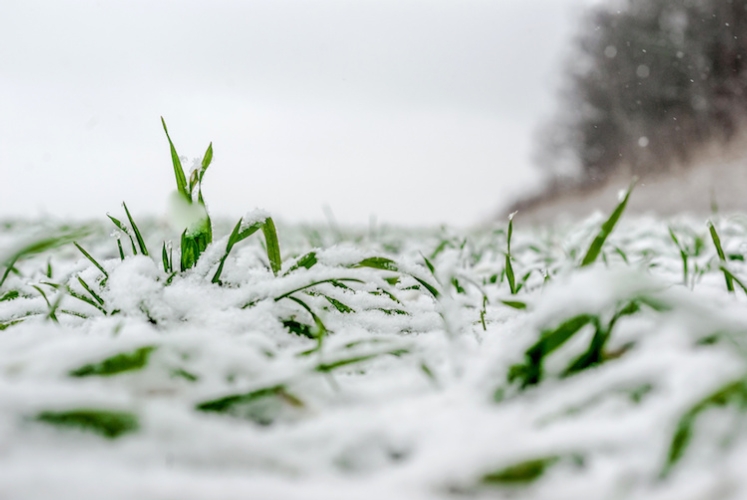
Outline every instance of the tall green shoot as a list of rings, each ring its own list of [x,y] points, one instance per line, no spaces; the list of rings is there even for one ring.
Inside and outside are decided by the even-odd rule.
[[[168,131],[165,121],[161,116],[161,122],[169,144],[172,163],[174,171],[178,197],[188,207],[197,203],[202,209],[198,220],[192,221],[189,226],[185,228],[181,236],[181,270],[184,271],[193,267],[211,242],[213,238],[211,221],[206,208],[202,190],[202,183],[205,173],[213,160],[213,152],[212,143],[210,143],[203,157],[200,167],[192,172],[188,181],[178,154]],[[193,197],[195,188],[197,188],[197,198]]]
[[[615,209],[606,221],[602,225],[594,240],[592,242],[579,267],[585,267],[594,263],[598,257],[606,240],[613,230],[624,211],[634,187],[638,179],[633,179],[628,189],[623,195],[621,200]]]
[[[720,238],[712,221],[708,221],[707,223],[711,237],[717,252],[721,265],[722,272],[723,272],[727,289],[730,293],[734,293],[734,287],[732,274],[726,271],[726,257],[721,244]]]

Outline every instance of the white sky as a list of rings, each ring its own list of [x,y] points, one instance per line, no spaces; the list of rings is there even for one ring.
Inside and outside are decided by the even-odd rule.
[[[340,222],[368,224],[372,214],[381,222],[401,224],[476,224],[538,183],[539,174],[531,165],[531,143],[536,127],[552,113],[562,58],[566,53],[579,0],[307,0],[186,1],[1,0],[0,15],[0,217],[52,215],[60,217],[103,218],[106,212],[117,213],[123,199],[134,213],[162,215],[174,183],[168,147],[158,116],[164,115],[180,156],[198,157],[213,140],[215,157],[203,189],[212,214],[237,218],[257,206],[288,222],[323,220],[325,204]]]

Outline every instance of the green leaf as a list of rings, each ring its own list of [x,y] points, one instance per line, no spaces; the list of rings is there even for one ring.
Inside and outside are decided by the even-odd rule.
[[[693,426],[697,417],[707,409],[715,407],[723,407],[729,405],[735,405],[743,411],[747,406],[747,381],[740,379],[723,386],[700,401],[684,414],[679,421],[670,445],[665,465],[660,474],[662,478],[666,477],[677,463],[684,455],[692,437]]]
[[[277,276],[282,266],[282,262],[276,229],[273,221],[271,217],[268,217],[262,226],[262,230],[265,237],[268,258],[273,274]]]
[[[79,282],[83,287],[93,298],[99,305],[104,306],[104,301],[99,295],[95,293],[89,285],[79,276],[77,278]]]
[[[70,375],[76,377],[99,376],[111,376],[126,372],[139,370],[145,367],[152,352],[158,348],[155,346],[146,346],[127,353],[121,353],[94,364],[89,364],[79,368],[70,372]]]
[[[508,282],[510,291],[512,295],[516,294],[518,290],[517,290],[515,281],[515,277],[511,260],[510,254],[507,253],[505,256],[505,269],[506,275]]]
[[[394,261],[390,259],[382,257],[372,257],[363,260],[353,266],[353,267],[357,268],[366,267],[376,269],[392,271],[397,272],[399,271],[398,267]]]
[[[187,181],[181,162],[169,134],[164,118],[161,116],[162,125],[169,143],[172,162],[178,190],[191,204],[192,200],[189,195]]]
[[[481,478],[481,482],[486,485],[504,485],[523,484],[530,483],[540,478],[548,468],[557,463],[560,458],[556,456],[546,457],[524,461],[485,475]]]
[[[341,313],[352,313],[356,311],[345,304],[334,298],[323,294],[323,297],[331,304]]]
[[[509,373],[509,383],[519,378],[522,388],[538,384],[542,378],[542,366],[545,358],[561,346],[587,324],[593,324],[598,325],[598,317],[587,314],[580,314],[565,321],[553,330],[546,330],[541,333],[539,340],[526,351],[525,356],[526,360],[525,364],[512,367]]]
[[[95,409],[78,409],[70,411],[45,411],[38,414],[35,420],[56,426],[77,428],[95,433],[110,439],[114,439],[128,433],[135,432],[139,427],[138,418],[132,413]]]
[[[25,258],[68,244],[89,234],[90,230],[82,228],[80,229],[66,230],[60,231],[51,235],[29,241],[5,255],[0,255],[0,265],[4,266],[5,270],[0,280],[0,286],[2,286],[17,262]]]
[[[123,223],[111,215],[107,214],[107,216],[114,224],[117,228],[128,236],[131,242],[133,254],[137,256],[137,251],[134,240],[130,232]],[[124,254],[122,250],[120,241],[118,240],[119,248],[121,259],[124,260]]]
[[[316,251],[312,251],[297,259],[297,260],[288,270],[285,274],[285,276],[301,268],[309,269],[318,263],[318,259],[317,261]]]
[[[519,310],[523,310],[527,309],[527,304],[524,302],[518,301],[500,300],[500,302],[509,307]]]
[[[180,268],[182,272],[192,268],[196,264],[200,254],[198,245],[195,239],[188,236],[186,229],[181,236],[181,249]]]
[[[299,398],[288,392],[284,385],[276,385],[244,393],[231,395],[197,404],[196,410],[206,412],[225,414],[237,417],[246,418],[262,425],[270,425],[282,411],[284,406],[300,408],[305,405]]]
[[[636,182],[634,178],[622,199],[610,216],[602,225],[600,230],[588,249],[586,254],[581,263],[581,267],[587,266],[595,262],[600,253],[607,238],[612,232],[625,209]]]
[[[297,288],[290,291],[284,293],[274,299],[276,302],[282,299],[286,298],[295,293],[312,287],[321,284],[326,283],[330,283],[334,285],[339,282],[353,282],[362,284],[366,282],[356,278],[328,278],[330,279],[319,280]]]
[[[203,180],[204,175],[211,163],[213,158],[213,146],[211,141],[204,155],[201,163],[201,167],[199,171],[199,184],[201,184]]]
[[[293,334],[311,339],[316,339],[316,335],[315,335],[311,326],[304,323],[299,322],[294,319],[290,319],[282,321],[283,326],[289,330]]]
[[[720,239],[715,227],[711,220],[707,223],[712,240],[716,248],[719,259],[722,265],[721,268],[723,272],[726,267],[726,259],[725,254],[722,247]],[[727,290],[731,293],[735,292],[734,291],[733,279],[731,273],[725,272],[724,274]]]
[[[149,254],[141,234],[138,227],[132,217],[125,203],[123,202],[123,206],[125,210],[127,217],[134,232],[141,252],[143,255],[148,256]]]
[[[106,278],[108,278],[108,274],[102,266],[84,249],[75,241],[73,243],[78,249],[93,265],[99,269]]]
[[[19,297],[20,293],[16,290],[11,290],[0,296],[0,302],[13,300]]]

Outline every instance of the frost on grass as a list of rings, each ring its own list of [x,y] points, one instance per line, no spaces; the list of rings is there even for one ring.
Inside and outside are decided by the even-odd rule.
[[[280,227],[283,262],[277,273],[269,267],[264,238],[246,238],[223,260],[225,240],[210,246],[196,266],[180,273],[166,273],[158,256],[133,255],[126,240],[124,261],[104,228],[92,227],[74,236],[93,261],[65,239],[37,247],[39,227],[8,223],[0,233],[0,253],[10,265],[0,298],[0,498],[247,498],[392,498],[397,499],[483,497],[538,499],[557,498],[703,499],[747,497],[747,432],[747,295],[738,283],[746,283],[747,220],[733,217],[712,220],[717,239],[703,220],[623,220],[600,237],[604,219],[594,218],[570,228],[531,230],[514,225],[509,253],[507,226],[461,234],[448,230],[358,232],[302,227]],[[162,241],[158,226],[143,221],[141,230],[149,241]],[[269,214],[255,210],[241,220],[248,227],[267,220]],[[210,281],[220,264],[225,264],[219,284]]]

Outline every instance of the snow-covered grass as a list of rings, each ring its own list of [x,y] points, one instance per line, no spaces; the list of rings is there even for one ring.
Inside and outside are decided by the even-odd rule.
[[[420,498],[637,499],[745,498],[747,371],[745,337],[747,330],[747,217],[714,215],[711,220],[624,218],[629,191],[609,217],[598,214],[573,227],[525,228],[508,221],[491,229],[457,232],[449,229],[335,228],[274,225],[265,212],[252,212],[236,223],[195,219],[194,231],[177,232],[156,221],[125,219],[73,228],[51,222],[6,221],[0,229],[0,498],[217,499],[416,499]],[[176,251],[165,241],[182,240]]]

